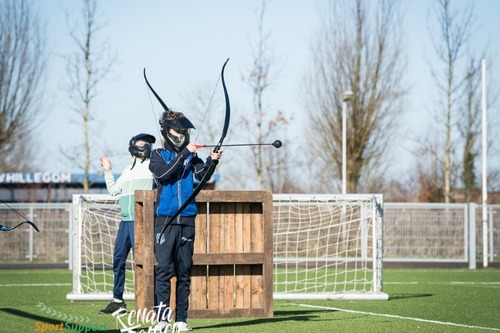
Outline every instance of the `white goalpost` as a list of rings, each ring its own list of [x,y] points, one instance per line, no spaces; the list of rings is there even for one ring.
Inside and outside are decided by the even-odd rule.
[[[383,200],[382,195],[351,194],[347,195],[295,195],[273,195],[273,228],[274,250],[273,257],[274,269],[273,298],[289,300],[319,299],[352,300],[388,300],[388,295],[382,292],[382,214]]]
[[[114,278],[113,273],[113,258],[114,244],[120,221],[120,211],[117,197],[109,195],[73,195],[73,219],[71,226],[72,248],[70,249],[72,258],[73,284],[72,292],[67,295],[67,300],[112,300]],[[133,256],[132,251],[127,259],[125,281],[124,300],[134,300],[134,287]]]
[[[287,194],[274,194],[273,199],[273,298],[277,300],[339,299],[350,300],[387,300],[389,296],[382,291],[382,244],[383,195],[363,194],[333,195]],[[112,299],[113,281],[112,261],[115,238],[120,220],[120,216],[117,198],[107,195],[73,195],[72,251],[73,289],[67,296],[67,300],[108,300]],[[129,300],[134,299],[134,289],[133,258],[130,254],[127,263],[126,281],[124,299]]]

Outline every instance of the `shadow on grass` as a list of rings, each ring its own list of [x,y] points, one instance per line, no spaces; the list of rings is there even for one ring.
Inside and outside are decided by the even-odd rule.
[[[29,319],[46,324],[61,325],[59,324],[64,323],[66,329],[78,332],[97,333],[115,333],[120,331],[117,329],[107,329],[102,330],[98,329],[93,329],[99,325],[91,323],[79,323],[65,322],[61,320],[35,314],[16,309],[8,308],[0,308],[0,312],[2,312],[16,316],[26,319]]]
[[[232,327],[236,328],[237,327],[254,325],[270,323],[291,322],[304,322],[312,320],[318,321],[316,320],[320,317],[319,313],[331,313],[337,311],[327,310],[299,310],[295,311],[274,311],[274,318],[259,318],[235,322],[203,326],[199,325],[196,326],[196,330],[200,329],[223,328]]]
[[[295,311],[274,311],[274,318],[258,318],[240,321],[203,326],[196,326],[196,330],[204,329],[223,328],[233,328],[270,323],[293,322],[322,321],[320,314],[327,313],[338,312],[335,310],[299,310]],[[56,319],[23,311],[21,310],[9,308],[0,308],[0,312],[6,313],[26,319],[29,319],[47,324],[59,325],[64,322],[66,330],[70,330],[76,332],[99,333],[114,333],[121,331],[118,329],[93,329],[92,326],[97,326],[90,323],[74,323],[66,322]],[[145,333],[149,328],[145,328]],[[82,328],[77,329],[78,325]],[[355,316],[359,318],[363,316]]]
[[[390,294],[389,301],[394,300],[403,299],[416,298],[427,297],[431,297],[435,295],[433,294]]]

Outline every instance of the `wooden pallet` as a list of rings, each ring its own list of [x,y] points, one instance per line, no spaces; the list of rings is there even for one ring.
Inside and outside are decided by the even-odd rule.
[[[201,191],[197,197],[198,215],[196,221],[195,248],[194,252],[189,314],[190,318],[243,317],[273,317],[272,288],[272,275],[273,241],[272,232],[272,193],[268,191]],[[156,264],[154,253],[154,204],[156,200],[156,191],[135,191],[135,251],[134,255],[135,265],[135,309],[152,309],[154,305],[154,268]],[[175,277],[172,281],[171,309],[175,309]]]

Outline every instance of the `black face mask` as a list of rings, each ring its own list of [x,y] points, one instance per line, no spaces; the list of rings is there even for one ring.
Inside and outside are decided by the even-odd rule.
[[[151,144],[147,143],[142,146],[140,146],[134,145],[129,147],[129,151],[133,156],[141,158],[150,158],[151,156]]]
[[[183,134],[178,137],[167,132],[166,139],[166,141],[169,145],[174,151],[179,152],[185,148],[189,143],[190,138],[189,136],[189,132],[187,129],[182,131],[185,134]]]
[[[140,133],[130,139],[129,144],[129,151],[132,156],[142,158],[142,159],[146,158],[150,159],[152,148],[152,144],[154,144],[156,140],[154,136],[144,133]],[[135,144],[139,141],[144,141],[145,143],[142,147]]]

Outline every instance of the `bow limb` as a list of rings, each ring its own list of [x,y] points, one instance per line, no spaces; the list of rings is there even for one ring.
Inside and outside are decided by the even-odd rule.
[[[11,231],[15,229],[23,224],[27,223],[28,224],[32,226],[38,233],[39,231],[39,230],[36,225],[32,222],[28,220],[26,220],[12,227],[8,226],[7,226],[0,224],[0,231]]]
[[[229,57],[224,64],[221,71],[221,77],[224,94],[225,100],[225,110],[226,108],[224,124],[222,132],[221,137],[218,142],[214,149],[214,152],[218,152],[223,143],[228,131],[230,120],[230,102],[224,77],[224,71],[227,64],[229,60]]]
[[[39,231],[39,230],[37,226],[31,221],[29,220],[23,215],[18,211],[9,205],[5,202],[0,200],[0,202],[6,205],[6,206],[17,214],[25,220],[25,221],[22,222],[12,227],[0,224],[0,231],[10,231],[15,229],[23,224],[27,223],[28,224],[32,226],[38,233]]]
[[[185,201],[175,214],[171,216],[167,222],[165,223],[157,237],[157,243],[160,243],[163,233],[164,235],[165,230],[195,198],[202,189],[206,183],[211,177],[216,167],[216,163],[212,159],[209,166],[207,171],[202,178],[199,183],[193,191],[189,198]],[[224,124],[221,136],[217,144],[214,149],[214,152],[217,153],[222,145],[228,131],[230,120],[230,102],[224,77],[224,71],[227,64],[229,60],[229,57],[225,62],[222,68],[221,73],[221,77],[225,100],[225,117]]]

